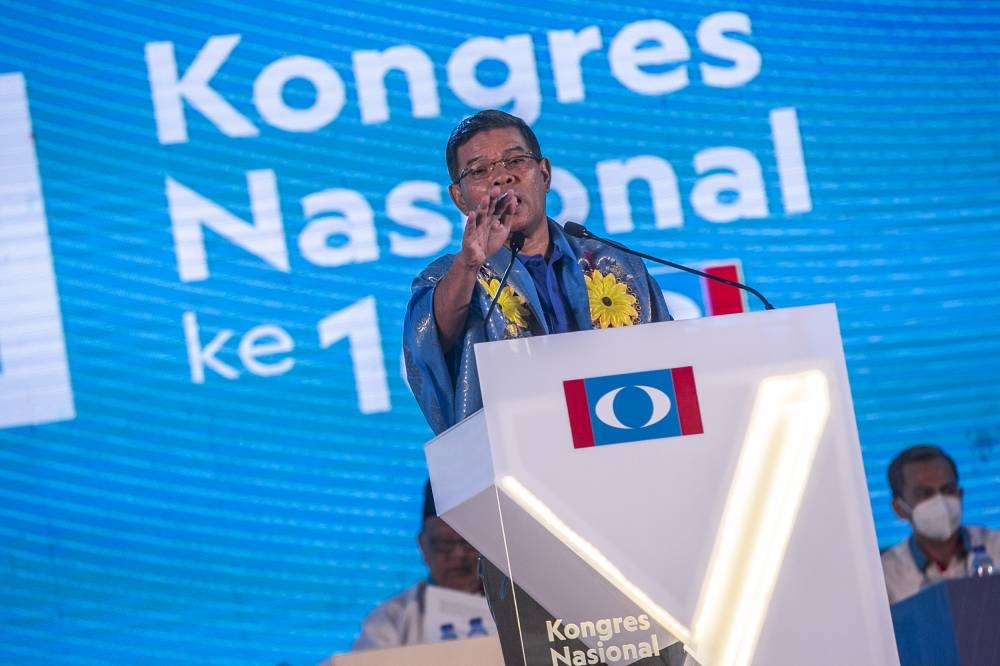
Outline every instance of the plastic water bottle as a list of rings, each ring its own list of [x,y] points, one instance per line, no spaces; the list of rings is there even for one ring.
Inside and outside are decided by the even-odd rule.
[[[450,623],[445,623],[440,626],[441,633],[440,640],[448,640],[457,639],[458,637],[457,633],[455,629],[454,624]]]
[[[972,560],[970,572],[973,577],[982,577],[994,575],[996,572],[996,567],[994,562],[987,552],[984,545],[977,545],[972,548]]]
[[[483,625],[483,621],[481,617],[474,617],[470,619],[470,627],[467,636],[470,637],[488,635],[488,633]]]

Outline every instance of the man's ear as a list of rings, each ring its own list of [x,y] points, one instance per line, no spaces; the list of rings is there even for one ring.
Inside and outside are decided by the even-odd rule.
[[[543,178],[546,188],[546,192],[548,192],[551,186],[551,164],[547,157],[543,157],[539,162],[539,168]]]
[[[892,500],[891,505],[896,515],[901,519],[909,521],[910,517],[910,512],[906,508],[905,502],[901,498],[897,497]]]
[[[449,185],[448,190],[450,197],[455,205],[463,214],[468,215],[471,209],[471,208],[467,206],[462,194],[461,185],[454,183]]]
[[[416,540],[422,556],[425,562],[428,562],[429,554],[429,548],[426,542],[426,533],[423,529],[416,534]]]

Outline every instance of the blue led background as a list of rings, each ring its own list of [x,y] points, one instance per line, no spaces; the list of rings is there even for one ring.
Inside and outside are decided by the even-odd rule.
[[[436,255],[457,249],[461,219],[448,200],[443,145],[454,123],[483,105],[528,113],[546,154],[566,173],[550,208],[635,248],[690,264],[737,258],[747,279],[779,307],[837,303],[880,543],[888,546],[907,532],[890,511],[883,469],[898,449],[923,440],[939,443],[956,455],[962,473],[967,521],[1000,527],[1000,15],[995,2],[680,2],[634,8],[613,3],[318,3],[130,2],[5,2],[0,17],[0,77],[24,77],[76,417],[25,421],[13,413],[0,432],[0,661],[6,664],[312,664],[349,646],[366,611],[423,574],[414,539],[425,472],[421,446],[431,435],[400,374],[401,321],[412,277]],[[764,212],[712,221],[694,193],[718,169],[698,168],[696,156],[724,147],[760,174],[755,202],[725,190],[718,201]],[[669,91],[641,92],[623,83],[622,33],[646,25],[681,35],[690,52],[635,66],[651,81],[686,72],[687,82]],[[386,75],[386,117],[365,85],[364,54],[404,46],[425,54],[432,88],[411,89],[401,70]],[[448,70],[456,55],[481,38],[506,39],[512,69],[494,57],[481,60],[470,84]],[[614,206],[613,166],[640,156],[677,180],[631,181],[627,209]],[[775,115],[794,121],[805,171],[781,171],[772,127]],[[557,59],[570,52],[552,39],[594,27],[600,44],[581,53],[577,87]],[[715,15],[745,16],[751,32],[728,30],[723,49],[707,47],[697,30]],[[164,74],[169,51],[177,79],[190,74],[173,126],[163,119],[171,92],[151,79]],[[785,187],[796,174],[807,182],[808,203],[787,204]],[[759,71],[725,86],[711,78],[752,64],[757,53]],[[11,391],[10,364],[0,339],[0,391]],[[27,173],[2,150],[0,164],[7,175]],[[282,66],[321,78],[289,77],[274,91]],[[20,250],[6,234],[0,265]],[[0,308],[31,309],[8,294]],[[198,58],[210,77],[197,85]]]

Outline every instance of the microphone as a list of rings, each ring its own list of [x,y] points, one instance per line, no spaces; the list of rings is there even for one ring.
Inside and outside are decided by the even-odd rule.
[[[687,266],[649,255],[632,249],[615,241],[598,236],[586,230],[581,224],[569,221],[564,224],[563,229],[569,235],[576,238],[583,238],[595,240],[625,252],[648,260],[657,263],[713,280],[747,291],[757,297],[763,303],[766,310],[773,310],[774,306],[758,291],[748,285],[704,272]]]
[[[511,255],[508,265],[503,273],[496,292],[490,303],[485,315],[483,322],[484,335],[487,334],[487,330],[489,319],[498,302],[515,260],[525,241],[524,234],[520,231],[512,231],[508,238]]]
[[[499,211],[502,205],[506,202],[507,198],[512,194],[509,190],[508,191],[501,193],[494,203],[493,211]]]

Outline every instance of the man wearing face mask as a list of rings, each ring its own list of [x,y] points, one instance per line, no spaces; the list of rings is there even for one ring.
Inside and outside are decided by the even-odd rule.
[[[890,604],[914,595],[924,587],[940,580],[968,576],[973,546],[983,545],[995,562],[1000,562],[1000,531],[978,526],[961,525],[963,491],[958,484],[958,471],[954,460],[938,447],[929,445],[917,445],[906,449],[895,457],[888,468],[888,480],[893,495],[892,506],[897,515],[912,525],[913,535],[883,553],[882,562]]]

